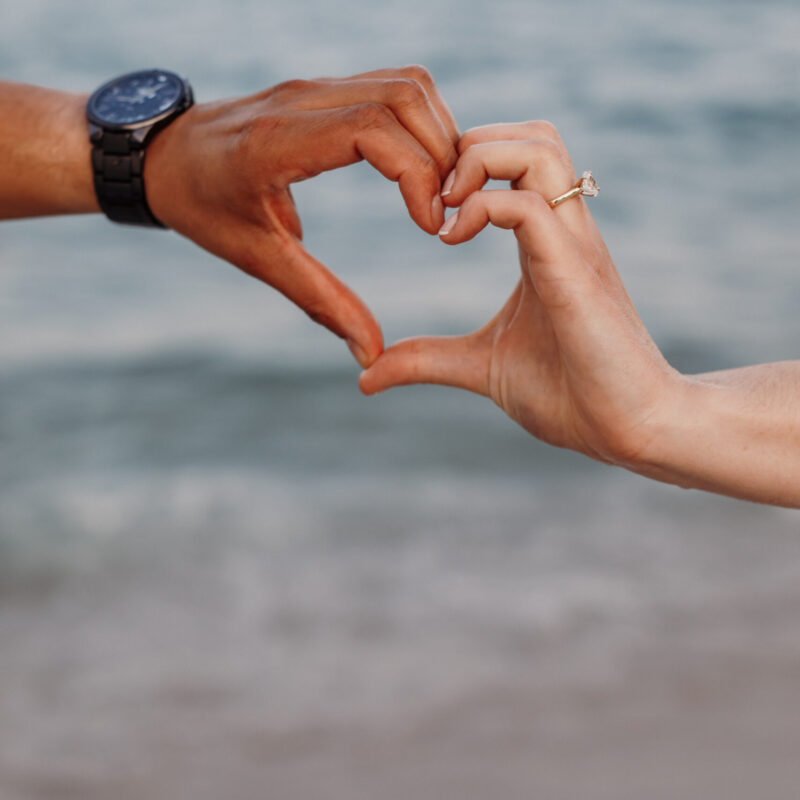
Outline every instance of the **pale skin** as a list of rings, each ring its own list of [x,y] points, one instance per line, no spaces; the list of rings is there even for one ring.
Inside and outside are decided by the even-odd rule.
[[[576,183],[575,171],[560,136],[549,122],[533,122],[514,125],[493,125],[467,131],[458,144],[460,159],[442,189],[445,205],[460,208],[440,229],[441,240],[453,246],[471,239],[488,224],[513,230],[519,246],[521,276],[508,301],[489,323],[467,336],[414,338],[388,348],[360,378],[361,391],[369,395],[403,384],[430,383],[460,387],[489,397],[525,430],[542,440],[661,481],[759,502],[800,508],[800,361],[781,362],[697,375],[682,375],[669,365],[639,319],[583,197],[552,208],[546,203]],[[488,178],[512,181],[510,190],[483,190]]]
[[[459,129],[428,72],[420,66],[375,71],[350,77],[285,82],[248,97],[196,105],[159,132],[148,147],[144,173],[148,204],[159,221],[286,295],[314,319],[345,340],[354,356],[366,368],[384,349],[380,326],[360,298],[302,246],[302,227],[291,193],[291,184],[364,159],[388,179],[397,182],[411,216],[424,231],[435,235],[444,220],[440,185],[455,163]],[[85,107],[87,96],[0,81],[0,219],[99,211],[94,193]]]

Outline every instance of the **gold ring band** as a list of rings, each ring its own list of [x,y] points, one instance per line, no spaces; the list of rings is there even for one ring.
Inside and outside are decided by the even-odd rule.
[[[579,181],[571,188],[568,191],[549,201],[548,205],[552,208],[554,208],[572,198],[580,196],[593,197],[599,195],[599,188],[590,171],[585,171]]]

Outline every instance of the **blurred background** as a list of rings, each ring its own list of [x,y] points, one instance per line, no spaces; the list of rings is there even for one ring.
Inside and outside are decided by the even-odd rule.
[[[171,233],[130,230],[90,216],[0,224],[0,795],[4,800],[126,798],[460,798],[796,798],[800,769],[800,515],[665,486],[536,443],[485,399],[442,388],[405,388],[368,400],[357,391],[358,370],[344,346],[278,295]],[[431,69],[461,126],[545,117],[558,124],[578,170],[593,169],[603,192],[591,205],[638,309],[672,364],[686,372],[800,357],[800,158],[800,10],[795,2],[416,0],[400,3],[246,0],[215,2],[0,0],[0,76],[83,92],[127,70],[158,65],[190,76],[199,102],[252,92],[288,78],[339,75],[419,61]],[[445,247],[409,222],[398,189],[362,164],[295,187],[309,248],[362,294],[382,323],[387,343],[417,333],[465,333],[489,319],[514,287],[517,271],[513,236],[493,229],[458,249]]]

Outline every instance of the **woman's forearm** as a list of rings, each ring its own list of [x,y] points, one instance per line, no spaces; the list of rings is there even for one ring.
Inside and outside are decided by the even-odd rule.
[[[0,219],[98,211],[92,180],[88,126],[85,115],[86,96],[9,82],[0,82]]]
[[[666,418],[654,423],[653,435],[648,446],[632,469],[646,476],[685,487],[703,489],[754,501],[800,508],[800,361],[760,365],[687,377]]]

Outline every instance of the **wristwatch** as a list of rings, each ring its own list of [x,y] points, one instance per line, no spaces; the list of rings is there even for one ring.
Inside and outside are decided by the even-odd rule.
[[[187,81],[174,73],[158,69],[150,69],[119,76],[99,87],[89,98],[86,108],[91,141],[93,145],[91,156],[95,190],[100,208],[114,222],[157,227],[165,227],[152,213],[147,203],[144,182],[144,159],[147,145],[154,135],[192,106],[193,98],[192,89]]]

